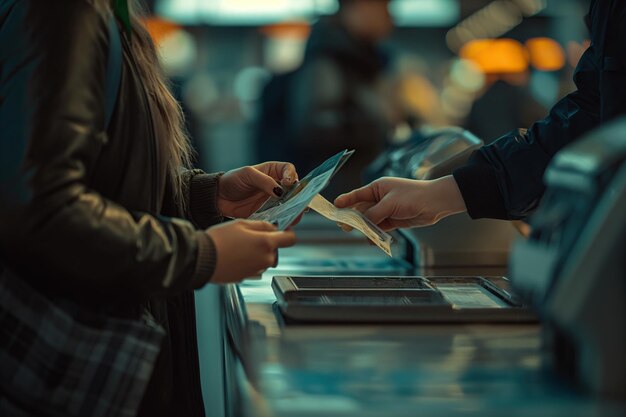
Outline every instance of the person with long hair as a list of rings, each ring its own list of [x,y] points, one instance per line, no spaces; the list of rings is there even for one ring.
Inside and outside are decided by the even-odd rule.
[[[118,0],[0,0],[0,135],[1,149],[22,149],[14,154],[0,156],[5,170],[15,166],[15,172],[3,173],[0,183],[0,278],[24,281],[51,300],[71,301],[81,311],[134,320],[148,315],[166,332],[144,393],[140,391],[139,415],[204,416],[200,389],[193,291],[209,283],[234,283],[258,274],[275,263],[277,249],[295,244],[293,231],[279,231],[269,223],[244,220],[271,195],[282,195],[282,187],[299,179],[292,163],[270,162],[213,175],[191,168],[192,152],[184,127],[183,115],[160,70],[153,42],[141,23],[139,10],[134,1]],[[108,28],[113,15],[116,19],[122,43],[121,75],[115,108],[110,124],[105,128],[105,85],[110,38]],[[28,351],[29,346],[13,346],[8,329],[0,345],[11,358],[19,357],[19,350]],[[224,217],[241,219],[222,223]],[[7,398],[6,392],[0,392],[0,400]]]

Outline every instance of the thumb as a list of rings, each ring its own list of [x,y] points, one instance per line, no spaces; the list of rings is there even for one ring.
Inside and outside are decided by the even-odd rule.
[[[358,203],[363,202],[376,201],[376,199],[372,185],[371,184],[344,194],[343,194],[336,198],[334,202],[335,206],[339,208],[344,208],[352,206]]]
[[[364,215],[375,224],[378,225],[392,215],[392,208],[391,204],[388,199],[383,198],[379,203],[373,206],[364,212]]]
[[[292,231],[276,231],[278,232],[273,232],[269,234],[271,241],[275,248],[283,248],[293,246],[296,242],[296,234]]]
[[[247,220],[236,220],[244,225],[247,229],[252,230],[263,232],[273,232],[277,231],[277,227],[265,221]]]

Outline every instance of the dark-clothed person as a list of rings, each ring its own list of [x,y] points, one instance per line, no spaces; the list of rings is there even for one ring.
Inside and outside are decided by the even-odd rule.
[[[283,95],[280,99],[273,97],[269,101],[284,100],[279,112],[269,108],[261,109],[262,118],[258,134],[258,143],[261,159],[272,159],[273,154],[293,162],[300,172],[306,173],[330,156],[346,148],[355,149],[356,153],[332,182],[324,194],[329,197],[360,185],[362,171],[384,148],[390,133],[391,125],[379,84],[386,65],[386,57],[377,44],[392,28],[386,0],[343,0],[338,14],[321,18],[313,27],[306,47],[303,65],[292,74],[280,75],[267,86],[264,95],[274,96]],[[275,124],[284,124],[277,132]]]
[[[182,112],[168,89],[158,65],[156,50],[130,0],[0,0],[0,9],[0,161],[9,162],[0,167],[0,283],[16,280],[27,284],[62,313],[73,312],[77,321],[94,315],[101,321],[122,319],[140,326],[144,316],[165,334],[157,359],[137,370],[125,368],[133,352],[123,345],[117,347],[123,361],[111,364],[109,351],[85,339],[99,339],[98,329],[75,345],[74,356],[45,357],[46,346],[61,343],[57,329],[67,329],[67,321],[25,335],[24,326],[15,323],[16,333],[4,325],[0,332],[0,415],[33,409],[28,415],[82,416],[81,408],[90,404],[71,402],[76,392],[93,403],[100,416],[109,404],[98,405],[98,391],[81,386],[58,386],[69,379],[60,378],[88,368],[72,366],[101,355],[103,365],[118,367],[118,372],[88,376],[103,389],[110,387],[134,395],[135,409],[118,415],[163,416],[205,416],[200,386],[193,290],[209,283],[237,282],[260,273],[275,263],[277,248],[295,244],[293,231],[280,232],[270,223],[238,220],[220,224],[224,216],[245,219],[267,199],[298,179],[292,164],[272,162],[211,175],[190,167],[191,148],[184,132]],[[115,107],[109,124],[105,123],[105,105],[110,91],[107,83],[113,34],[119,32],[120,49]],[[47,408],[28,399],[45,398],[46,389],[55,400]],[[32,358],[39,361],[39,367],[20,368],[20,361]],[[25,323],[34,309],[13,312]],[[109,379],[135,371],[142,378]],[[130,382],[148,382],[146,386],[129,386]],[[24,381],[35,382],[24,388]]]
[[[626,3],[622,0],[594,0],[586,19],[591,35],[591,44],[579,61],[574,76],[577,90],[560,100],[551,110],[546,118],[535,123],[528,129],[515,130],[474,153],[467,165],[458,169],[451,175],[429,181],[422,181],[388,177],[377,180],[366,186],[338,197],[334,203],[341,208],[352,207],[363,211],[370,220],[386,230],[431,225],[448,216],[467,211],[472,218],[525,219],[535,210],[545,191],[543,180],[544,173],[555,154],[588,132],[626,113]]]
[[[515,130],[475,153],[467,166],[456,171],[454,175],[465,201],[469,215],[475,218],[486,217],[505,219],[523,219],[536,208],[544,192],[543,174],[553,156],[561,149],[589,131],[626,112],[626,2],[619,0],[593,0],[586,20],[591,36],[591,44],[580,59],[574,74],[577,90],[561,99],[551,110],[547,117],[535,123],[528,129]]]

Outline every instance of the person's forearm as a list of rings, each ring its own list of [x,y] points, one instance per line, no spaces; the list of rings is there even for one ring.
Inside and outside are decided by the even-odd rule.
[[[432,181],[433,189],[433,204],[435,204],[438,210],[436,217],[436,221],[454,214],[466,212],[467,210],[465,203],[456,181],[452,175],[449,175]]]
[[[196,227],[204,229],[223,221],[223,217],[218,208],[217,203],[217,199],[219,180],[223,173],[207,174],[199,170],[193,170],[186,173],[188,177],[187,188],[187,218],[194,223]]]
[[[598,82],[598,72],[594,59],[595,54],[593,44],[582,56],[577,66],[574,77],[578,90],[566,96],[553,106],[547,117],[534,123],[528,130],[518,129],[512,131],[474,153],[466,165],[456,170],[454,176],[465,201],[469,215],[473,218],[494,218],[510,220],[524,219],[535,210],[544,192],[543,178],[545,170],[556,153],[585,133],[597,126],[600,120]]]

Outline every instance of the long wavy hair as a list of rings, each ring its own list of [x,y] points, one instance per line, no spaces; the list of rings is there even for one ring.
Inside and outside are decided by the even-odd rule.
[[[159,114],[152,116],[160,118],[164,132],[156,132],[157,139],[165,142],[158,144],[164,155],[168,173],[171,179],[175,201],[181,209],[185,210],[184,191],[184,184],[181,173],[184,169],[192,167],[193,151],[186,130],[182,108],[171,92],[169,83],[160,66],[155,46],[143,23],[143,17],[146,16],[145,8],[140,0],[128,0],[132,32],[131,43],[130,41],[132,55],[135,60],[148,95],[156,105]],[[112,12],[112,0],[87,0],[99,10],[109,16]]]

